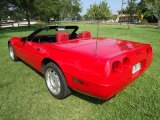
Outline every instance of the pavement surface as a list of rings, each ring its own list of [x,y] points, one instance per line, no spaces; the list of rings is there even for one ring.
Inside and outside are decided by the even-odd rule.
[[[2,28],[11,27],[18,27],[18,23],[13,23],[13,25],[11,24],[2,25]],[[28,26],[28,22],[19,22],[19,26]],[[30,22],[31,25],[38,23],[36,22]]]

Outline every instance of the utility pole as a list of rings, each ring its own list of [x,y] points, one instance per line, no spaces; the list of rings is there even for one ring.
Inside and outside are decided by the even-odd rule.
[[[132,15],[130,13],[128,16],[128,30],[130,27],[130,20],[132,23]],[[133,0],[129,0],[131,1],[128,0],[128,5],[130,7],[134,7],[132,6]]]
[[[122,1],[121,10],[121,14],[120,19],[121,17],[120,26],[122,24],[122,20],[123,12],[124,8],[123,10],[124,6],[124,4],[126,4],[128,3],[123,0]]]

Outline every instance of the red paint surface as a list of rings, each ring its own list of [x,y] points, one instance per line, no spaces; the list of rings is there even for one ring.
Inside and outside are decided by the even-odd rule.
[[[20,41],[21,37],[13,37],[10,41],[14,48],[16,55],[36,69],[40,72],[42,72],[42,62],[45,58],[49,58],[53,60],[57,64],[58,64],[65,76],[68,86],[73,89],[89,95],[103,99],[108,99],[110,98],[122,90],[127,86],[139,76],[148,68],[151,63],[152,59],[152,49],[149,44],[145,44],[134,42],[104,38],[99,38],[98,43],[97,52],[96,49],[96,38],[81,38],[73,40],[63,41],[55,43],[47,43],[45,44],[30,42],[29,41],[23,42]],[[140,62],[143,68],[136,73],[132,75],[132,66]],[[74,81],[73,78],[79,79],[82,83],[82,85]],[[117,71],[112,69],[115,68],[116,70],[116,64],[119,64]],[[115,65],[112,64],[116,61]]]

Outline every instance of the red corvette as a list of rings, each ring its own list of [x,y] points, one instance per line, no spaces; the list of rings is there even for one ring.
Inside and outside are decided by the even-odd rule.
[[[9,51],[11,59],[14,61],[21,59],[31,66],[35,69],[44,74],[45,81],[49,91],[55,98],[62,99],[66,97],[71,93],[71,89],[78,91],[85,94],[99,98],[104,100],[108,99],[112,97],[122,90],[144,72],[148,68],[152,61],[152,49],[149,44],[145,44],[123,40],[106,38],[97,38],[91,37],[91,33],[87,31],[82,32],[77,35],[78,26],[49,26],[40,28],[31,34],[27,37],[15,37],[11,38],[8,42]]]

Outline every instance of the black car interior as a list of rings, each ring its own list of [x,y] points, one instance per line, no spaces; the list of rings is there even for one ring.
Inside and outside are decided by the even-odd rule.
[[[84,31],[79,34],[76,33],[77,29],[78,31],[78,26],[48,26],[50,27],[41,28],[37,30],[30,35],[28,36],[28,40],[32,42],[41,43],[52,43],[65,41],[69,40],[73,40],[79,38],[89,38],[91,37],[91,33],[87,31]],[[56,34],[50,35],[36,35],[39,33],[44,30],[48,29],[47,30],[51,29],[55,29],[57,32]],[[67,29],[71,29],[72,30],[73,28],[73,32],[71,33],[70,34],[64,31],[58,31],[59,29],[63,30]]]

